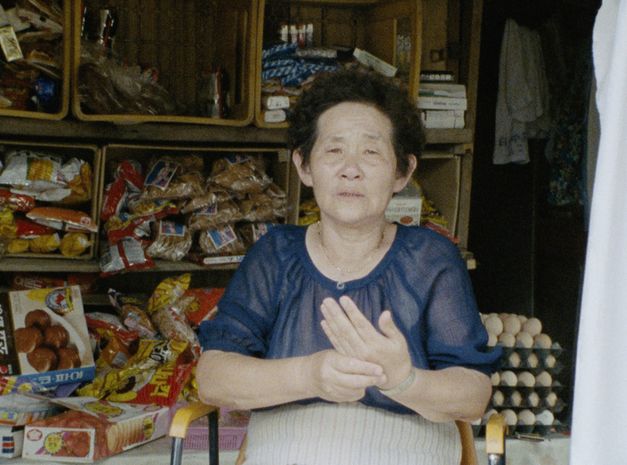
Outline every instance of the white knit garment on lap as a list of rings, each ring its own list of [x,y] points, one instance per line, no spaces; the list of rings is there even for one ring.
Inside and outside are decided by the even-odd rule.
[[[403,415],[365,406],[359,403],[342,403],[338,404],[317,403],[308,405],[287,405],[270,410],[253,413],[248,428],[248,442],[245,465],[459,465],[461,457],[461,446],[459,432],[454,422],[444,423],[433,423],[417,415]]]

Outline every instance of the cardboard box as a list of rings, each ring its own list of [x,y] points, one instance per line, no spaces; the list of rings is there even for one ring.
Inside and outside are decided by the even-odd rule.
[[[250,411],[240,411],[221,408],[220,414],[218,434],[219,450],[239,450],[240,447],[245,437],[250,416]],[[204,417],[191,424],[187,432],[184,442],[184,449],[201,450],[208,450],[209,445],[208,434],[208,419]]]
[[[385,211],[385,216],[388,221],[396,222],[407,226],[420,224],[422,202],[419,189],[410,182],[404,189],[392,197]]]
[[[53,400],[54,402],[69,408],[67,412],[26,426],[24,432],[24,443],[22,457],[45,461],[53,460],[62,462],[89,463],[124,451],[161,437],[167,433],[170,421],[170,413],[167,407],[109,402],[90,397],[67,397]],[[64,426],[71,423],[72,427]]]
[[[79,286],[64,287],[16,291],[0,295],[0,374],[4,379],[0,386],[0,393],[6,393],[18,390],[21,392],[46,390],[65,384],[88,381],[94,378],[95,366],[84,315],[81,295]]]
[[[0,429],[0,440],[1,444],[0,453],[0,458],[11,458],[21,456],[22,452],[24,433],[23,427],[2,426]]]

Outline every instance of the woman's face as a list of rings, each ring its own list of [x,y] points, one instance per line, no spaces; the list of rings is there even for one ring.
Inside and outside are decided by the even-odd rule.
[[[323,217],[328,216],[341,223],[357,224],[380,221],[393,193],[400,191],[406,184],[416,165],[416,158],[411,155],[410,168],[407,175],[397,176],[397,166],[392,139],[392,125],[390,119],[379,110],[367,104],[352,102],[344,102],[328,109],[320,115],[317,126],[318,134],[307,166],[303,166],[301,154],[295,151],[294,158],[301,179],[305,185],[312,187]]]

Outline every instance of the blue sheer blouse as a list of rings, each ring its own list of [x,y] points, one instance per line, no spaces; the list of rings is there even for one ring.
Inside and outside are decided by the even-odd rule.
[[[217,317],[200,325],[199,336],[204,350],[216,349],[262,358],[275,359],[307,355],[332,347],[319,324],[323,318],[320,308],[323,298],[349,295],[376,328],[379,315],[390,308],[396,324],[406,337],[414,367],[427,369],[440,369],[452,366],[462,366],[489,374],[496,370],[501,354],[499,349],[489,350],[486,346],[487,334],[481,322],[466,268],[457,248],[446,238],[424,228],[399,226],[391,247],[376,267],[366,277],[340,284],[321,274],[310,258],[305,245],[306,227],[286,225],[273,228],[252,247],[231,280],[220,302]],[[376,388],[369,388],[361,403],[399,413],[415,413],[378,392]],[[321,399],[306,399],[298,403],[311,403]]]

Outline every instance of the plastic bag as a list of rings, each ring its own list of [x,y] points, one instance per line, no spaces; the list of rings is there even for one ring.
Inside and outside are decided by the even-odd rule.
[[[154,267],[154,263],[150,257],[146,256],[140,242],[132,238],[126,238],[113,245],[106,246],[104,251],[101,256],[100,261],[101,276],[106,276],[125,271],[149,269]]]
[[[154,258],[159,258],[172,261],[180,261],[187,255],[192,245],[192,235],[189,229],[184,225],[177,224],[170,221],[158,221],[156,228],[157,231],[155,240],[149,246],[146,251],[148,255]]]

